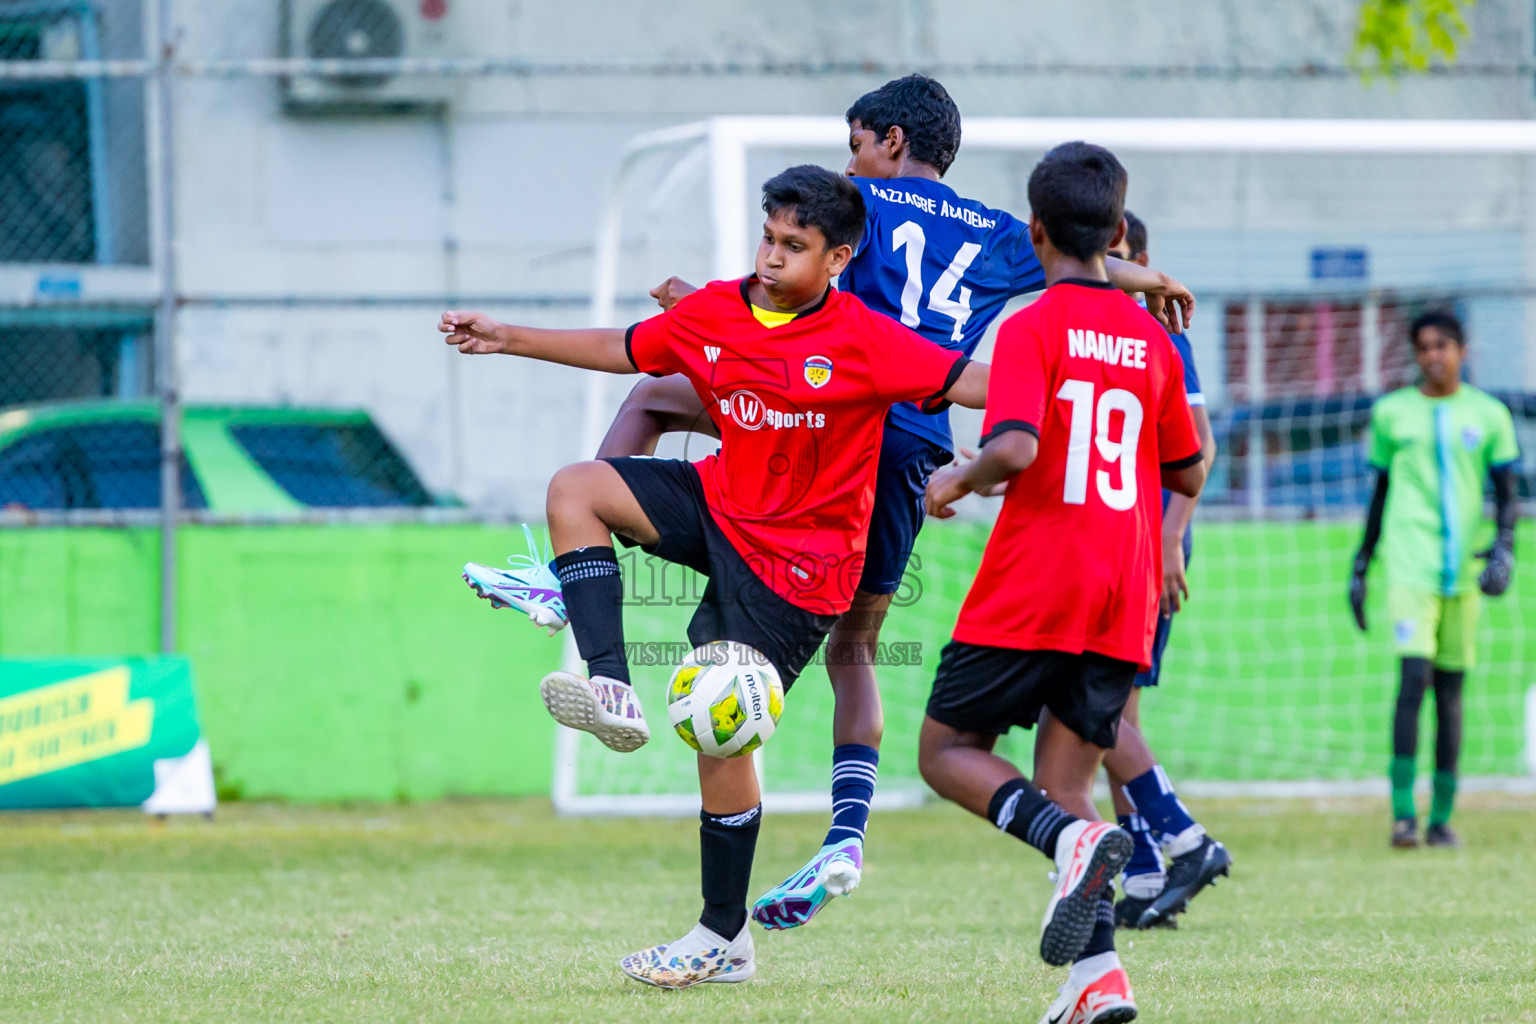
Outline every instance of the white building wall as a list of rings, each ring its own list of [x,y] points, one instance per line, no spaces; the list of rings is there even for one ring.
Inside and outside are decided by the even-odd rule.
[[[1223,69],[1337,66],[1349,52],[1356,2],[1336,0],[1266,4],[1192,0],[1147,6],[1108,0],[1046,5],[994,0],[786,0],[780,3],[456,0],[454,17],[463,54],[521,59],[549,70],[464,79],[446,116],[296,117],[284,112],[278,82],[266,77],[185,78],[176,88],[176,186],[181,291],[191,299],[179,325],[186,400],[364,405],[377,416],[435,489],[455,491],[469,502],[538,513],[549,473],[579,456],[580,373],[500,359],[465,360],[441,345],[433,326],[443,305],[488,302],[496,315],[554,327],[585,323],[597,209],[622,142],[637,132],[720,113],[839,113],[860,93],[909,68],[934,67],[966,115],[1388,117],[1530,117],[1536,100],[1528,79],[1438,76],[1370,86],[1343,75],[1237,77]],[[1133,207],[1151,224],[1155,259],[1208,296],[1312,289],[1306,257],[1315,244],[1366,245],[1375,286],[1520,284],[1532,278],[1532,170],[1525,161],[1223,158],[1129,155]],[[644,288],[672,271],[696,278],[708,271],[702,163],[666,178],[659,161],[639,189],[667,180],[669,192],[637,207],[626,238],[625,316],[645,316]],[[276,56],[280,6],[263,0],[178,0],[181,54],[192,57]],[[1465,64],[1515,63],[1532,52],[1532,2],[1479,4]],[[1021,213],[1031,155],[980,157],[963,152],[949,179],[962,192]],[[1486,361],[1503,377],[1536,385],[1526,304],[1477,306],[1473,328],[1526,334]],[[761,153],[751,165],[760,176],[806,158],[841,167],[842,153]],[[1196,343],[1208,378],[1220,375],[1213,304]]]

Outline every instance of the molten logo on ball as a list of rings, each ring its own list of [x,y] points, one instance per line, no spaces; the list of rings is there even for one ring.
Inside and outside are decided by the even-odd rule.
[[[677,733],[694,749],[709,756],[725,758],[747,754],[761,746],[772,735],[783,708],[783,687],[777,670],[754,648],[732,641],[717,641],[694,649],[674,672],[668,690],[668,717]]]

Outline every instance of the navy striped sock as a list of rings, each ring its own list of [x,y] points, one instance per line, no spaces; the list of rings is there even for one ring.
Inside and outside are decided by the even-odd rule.
[[[1181,834],[1195,823],[1175,793],[1171,783],[1160,765],[1154,767],[1125,785],[1124,792],[1134,805],[1135,809],[1145,820],[1154,832],[1170,838]]]
[[[856,838],[863,841],[877,776],[878,752],[873,748],[858,744],[843,744],[834,749],[832,779],[832,824],[822,845],[828,845]]]
[[[1115,922],[1114,915],[1113,887],[1106,887],[1098,905],[1094,928],[1086,945],[1074,962],[1115,950],[1114,941]]]
[[[1127,879],[1139,875],[1163,875],[1164,869],[1156,842],[1145,819],[1138,812],[1127,815],[1118,815],[1119,826],[1132,836],[1134,844],[1132,856],[1123,871]]]

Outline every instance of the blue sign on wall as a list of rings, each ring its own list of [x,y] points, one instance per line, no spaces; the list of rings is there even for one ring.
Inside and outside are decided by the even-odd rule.
[[[1368,253],[1365,248],[1317,247],[1310,251],[1310,275],[1313,280],[1329,280],[1333,279],[1362,280],[1368,277]]]
[[[56,274],[42,274],[37,278],[36,289],[37,297],[49,299],[77,299],[81,297],[82,287],[79,275],[70,273]]]

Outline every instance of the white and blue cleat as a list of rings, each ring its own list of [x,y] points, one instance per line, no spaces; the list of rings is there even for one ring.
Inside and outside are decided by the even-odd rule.
[[[680,939],[631,954],[620,961],[620,967],[629,977],[646,984],[669,989],[680,989],[704,982],[736,983],[750,980],[755,974],[754,947],[745,921],[738,935],[729,941],[709,930],[701,923]]]
[[[809,922],[834,897],[851,893],[859,884],[862,874],[862,843],[857,839],[852,838],[824,846],[805,866],[754,903],[751,915],[763,928],[771,930],[794,928]]]
[[[552,636],[566,626],[568,620],[559,581],[550,567],[552,555],[547,536],[542,555],[530,527],[524,524],[523,529],[529,551],[528,555],[513,555],[508,558],[509,568],[504,569],[471,562],[464,566],[462,577],[481,599],[489,600],[495,608],[510,607],[526,613],[531,621]]]

